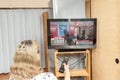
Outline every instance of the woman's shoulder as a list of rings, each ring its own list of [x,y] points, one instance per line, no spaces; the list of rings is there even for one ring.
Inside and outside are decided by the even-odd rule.
[[[31,79],[29,80],[57,80],[57,79],[53,73],[49,72],[43,72],[45,73],[41,73],[37,75]]]

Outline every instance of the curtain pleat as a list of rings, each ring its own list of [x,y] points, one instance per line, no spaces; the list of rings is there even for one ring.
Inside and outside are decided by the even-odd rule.
[[[45,66],[44,61],[44,43],[43,28],[42,13],[48,10],[46,9],[14,9],[10,10],[8,9],[2,10],[1,8],[0,13],[0,73],[8,73],[9,71],[10,66],[13,64],[13,59],[15,52],[16,47],[19,42],[23,40],[29,39],[33,40],[37,40],[41,46],[41,56],[42,64],[41,64],[43,68]]]

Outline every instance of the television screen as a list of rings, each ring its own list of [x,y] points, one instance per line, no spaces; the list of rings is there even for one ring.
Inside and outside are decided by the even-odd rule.
[[[48,19],[47,22],[48,32],[47,30],[48,34],[48,48],[51,49],[85,49],[96,48],[96,32],[97,24],[97,20],[96,18],[92,18],[88,19],[84,18],[85,19]]]

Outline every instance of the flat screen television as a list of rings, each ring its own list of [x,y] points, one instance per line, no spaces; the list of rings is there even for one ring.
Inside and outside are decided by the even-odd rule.
[[[48,48],[51,49],[87,49],[96,48],[96,40],[97,24],[97,19],[95,18],[89,18],[91,19],[85,18],[80,19],[82,18],[78,19],[48,19],[47,22],[47,26],[48,30],[47,28],[48,38]]]

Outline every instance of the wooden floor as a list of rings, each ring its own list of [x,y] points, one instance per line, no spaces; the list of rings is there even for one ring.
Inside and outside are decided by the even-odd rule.
[[[9,74],[0,74],[0,80],[9,80]]]

